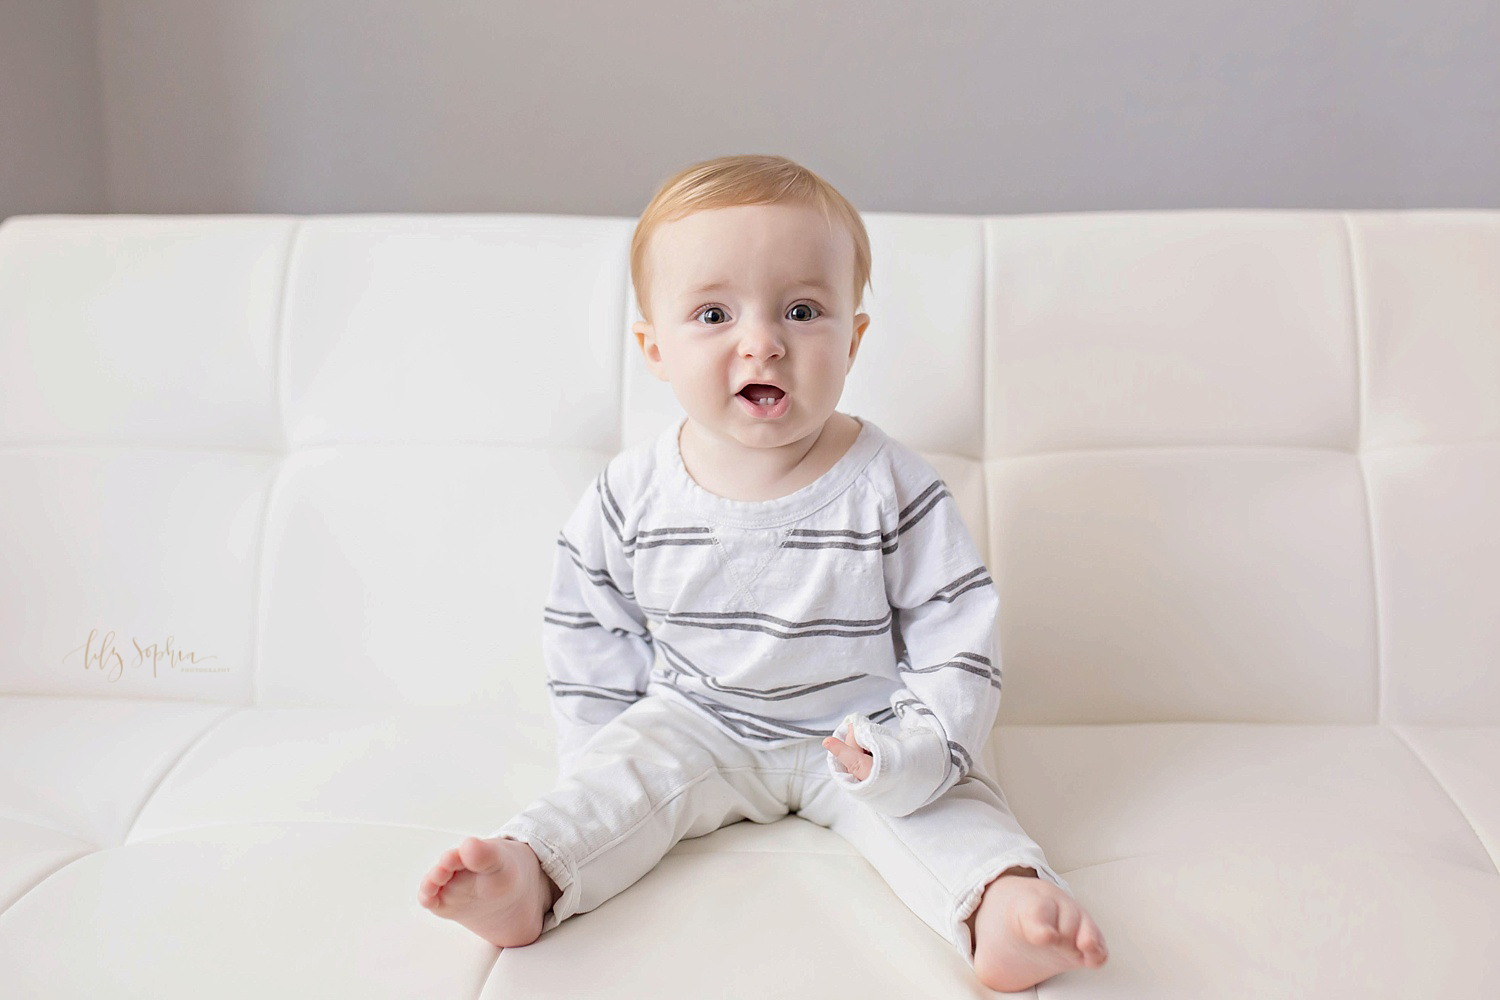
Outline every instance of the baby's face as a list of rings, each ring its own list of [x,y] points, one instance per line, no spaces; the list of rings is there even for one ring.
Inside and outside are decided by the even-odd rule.
[[[838,225],[830,233],[822,214],[810,206],[750,205],[702,211],[662,225],[652,236],[649,309],[654,323],[637,322],[632,328],[652,373],[669,383],[690,420],[722,443],[761,448],[784,446],[819,433],[837,405],[869,317],[854,313],[853,290],[854,250],[851,237]],[[777,386],[785,396],[769,407],[752,401],[740,391],[749,382]]]

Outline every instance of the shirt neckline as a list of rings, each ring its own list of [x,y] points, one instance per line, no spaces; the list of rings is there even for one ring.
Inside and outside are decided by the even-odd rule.
[[[717,522],[740,527],[772,527],[798,520],[814,512],[847,489],[884,443],[886,434],[867,418],[851,414],[861,423],[861,430],[847,450],[832,466],[813,482],[785,496],[763,501],[746,501],[722,497],[701,486],[687,471],[680,452],[679,436],[687,420],[685,415],[665,430],[658,439],[658,458],[662,466],[669,470],[676,492],[689,508]]]

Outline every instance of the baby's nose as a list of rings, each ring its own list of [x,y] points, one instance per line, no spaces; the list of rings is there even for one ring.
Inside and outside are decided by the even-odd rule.
[[[778,357],[784,354],[784,346],[779,333],[762,327],[747,330],[742,340],[741,347],[742,351],[746,357]]]

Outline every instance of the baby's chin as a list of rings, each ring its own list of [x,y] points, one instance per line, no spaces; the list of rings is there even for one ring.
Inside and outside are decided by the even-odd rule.
[[[832,406],[825,412],[809,414],[794,404],[783,417],[775,419],[760,419],[730,409],[722,416],[716,415],[705,417],[689,414],[688,419],[696,431],[705,432],[708,437],[738,442],[748,447],[763,448],[779,447],[798,442],[821,432],[836,413]]]

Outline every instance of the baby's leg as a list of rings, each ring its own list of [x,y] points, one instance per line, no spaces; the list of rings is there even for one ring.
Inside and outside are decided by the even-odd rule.
[[[1096,927],[1011,812],[997,783],[981,772],[973,773],[931,804],[904,817],[888,817],[851,798],[822,771],[811,772],[799,814],[840,834],[860,851],[910,909],[956,946],[987,988],[1013,991],[1030,987],[1074,966],[1103,964],[1103,941]],[[821,752],[811,758],[821,766]]]
[[[694,709],[655,695],[636,702],[593,735],[570,772],[488,838],[470,838],[444,856],[423,885],[440,882],[439,869],[461,865],[468,878],[458,884],[450,912],[431,905],[433,912],[458,920],[492,943],[508,946],[528,943],[570,916],[592,910],[639,880],[681,839],[701,836],[744,818],[766,824],[787,815],[784,782],[767,787],[756,752],[735,742]]]

